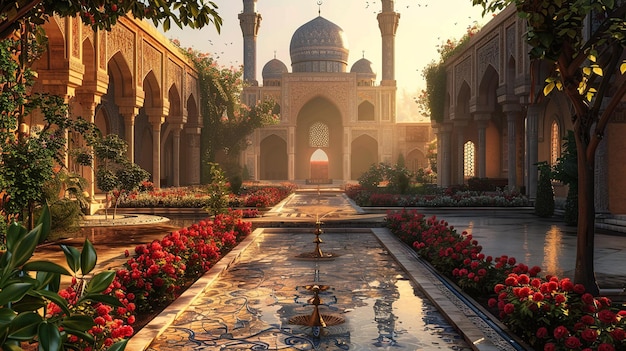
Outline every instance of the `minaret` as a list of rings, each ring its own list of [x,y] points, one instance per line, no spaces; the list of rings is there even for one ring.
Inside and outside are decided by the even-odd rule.
[[[382,78],[381,85],[395,85],[395,36],[399,22],[400,14],[394,11],[394,0],[382,0],[382,11],[377,17],[382,37]]]
[[[256,12],[256,4],[257,0],[243,0],[244,9],[242,13],[239,14],[240,24],[244,40],[244,68],[243,79],[253,86],[258,86],[258,82],[256,79],[256,42],[259,26],[260,28],[261,15]]]

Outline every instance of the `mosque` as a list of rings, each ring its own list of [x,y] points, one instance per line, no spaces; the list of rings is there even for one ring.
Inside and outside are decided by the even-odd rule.
[[[349,54],[347,35],[340,26],[319,15],[301,26],[293,34],[290,44],[291,71],[283,61],[275,58],[266,63],[262,70],[262,85],[257,80],[256,43],[262,15],[256,11],[257,0],[243,0],[244,9],[239,18],[244,40],[244,79],[248,83],[242,94],[244,103],[251,104],[270,97],[277,102],[276,113],[280,116],[279,123],[259,129],[250,137],[249,146],[242,156],[242,162],[252,177],[258,180],[278,180],[324,182],[345,182],[356,179],[373,164],[381,162],[393,165],[402,154],[408,168],[414,170],[427,167],[426,152],[428,142],[434,138],[429,124],[396,123],[395,36],[401,15],[394,10],[394,0],[382,0],[382,11],[376,15],[381,33],[382,57],[382,78],[379,83],[370,61],[364,57],[355,61],[348,70]]]

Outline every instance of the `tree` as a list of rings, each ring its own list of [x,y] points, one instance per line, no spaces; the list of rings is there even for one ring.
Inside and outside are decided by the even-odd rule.
[[[87,138],[88,143],[93,149],[93,153],[97,162],[96,173],[96,183],[99,188],[106,193],[106,197],[105,216],[108,215],[107,210],[110,197],[113,193],[115,202],[113,218],[115,219],[115,214],[120,197],[124,191],[128,192],[136,190],[140,185],[151,176],[148,172],[126,158],[127,143],[116,134],[110,134],[103,137]]]
[[[58,165],[62,167],[66,149],[66,135],[68,131],[84,132],[96,127],[82,119],[71,120],[68,116],[68,108],[61,97],[44,94],[33,94],[27,95],[33,83],[33,73],[15,60],[14,55],[20,46],[16,40],[8,39],[0,41],[0,102],[0,139],[3,143],[0,147],[0,190],[9,197],[5,209],[9,215],[18,215],[26,222],[29,229],[33,228],[35,208],[45,202],[43,186],[54,175],[53,166]],[[26,115],[38,114],[43,118],[39,127],[30,127],[23,122]]]
[[[180,49],[193,61],[198,72],[201,92],[203,97],[201,105],[203,118],[202,140],[201,149],[204,156],[202,180],[204,184],[209,181],[211,172],[208,168],[211,162],[217,162],[220,154],[225,157],[221,161],[222,168],[230,179],[242,176],[239,161],[240,154],[248,145],[248,137],[255,129],[278,122],[278,117],[273,112],[276,103],[269,98],[262,101],[257,101],[251,106],[244,104],[241,100],[241,93],[244,86],[241,69],[222,67],[208,54],[191,49]],[[175,46],[180,44],[174,41]]]
[[[519,15],[527,21],[526,41],[531,47],[530,56],[536,60],[542,60],[552,65],[552,72],[546,79],[543,94],[548,95],[555,89],[562,91],[570,100],[574,113],[572,118],[577,154],[579,203],[577,237],[577,249],[574,282],[583,284],[591,293],[599,294],[593,265],[594,253],[594,230],[595,226],[594,187],[595,156],[597,148],[603,137],[608,122],[626,94],[626,80],[623,76],[626,71],[626,61],[623,57],[626,40],[626,2],[611,0],[472,0],[474,5],[483,5],[484,12],[500,10],[511,4],[515,5]]]
[[[146,0],[142,1],[126,0],[84,0],[80,1],[56,0],[16,0],[0,2],[0,40],[11,37],[22,28],[26,22],[41,26],[51,15],[68,16],[79,16],[84,24],[90,26],[95,30],[101,29],[108,30],[117,23],[118,19],[129,14],[136,18],[150,20],[157,26],[161,24],[164,30],[168,30],[173,22],[180,27],[185,26],[193,28],[201,28],[213,22],[219,33],[222,21],[217,12],[218,7],[212,0],[207,3],[203,0],[182,1],[174,0]]]

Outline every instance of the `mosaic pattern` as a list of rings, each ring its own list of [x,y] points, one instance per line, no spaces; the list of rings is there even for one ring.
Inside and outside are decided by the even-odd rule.
[[[404,272],[370,232],[356,233],[328,233],[322,235],[324,252],[331,252],[338,256],[333,260],[301,260],[296,255],[314,250],[313,233],[284,233],[266,231],[242,253],[239,259],[158,338],[148,347],[150,351],[226,350],[378,350],[390,347],[409,350],[472,350],[435,308],[407,278]],[[344,324],[320,329],[289,324],[291,318],[301,315],[310,315],[313,309],[308,301],[313,295],[303,287],[310,284],[325,284],[332,288],[320,293],[320,312],[326,315],[336,315],[347,320]]]

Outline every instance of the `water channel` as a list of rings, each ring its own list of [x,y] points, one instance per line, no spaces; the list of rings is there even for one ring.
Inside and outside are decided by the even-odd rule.
[[[265,229],[226,271],[159,337],[148,347],[150,351],[183,350],[382,350],[390,349],[423,350],[470,350],[469,346],[434,306],[408,278],[405,272],[373,234],[366,229],[330,230],[323,235],[324,252],[334,254],[332,259],[302,259],[297,255],[314,249],[312,229]],[[320,293],[320,313],[345,321],[336,325],[324,327],[316,332],[314,327],[292,324],[293,317],[310,315],[313,309],[311,302],[312,293],[305,288],[315,284],[329,287]]]

